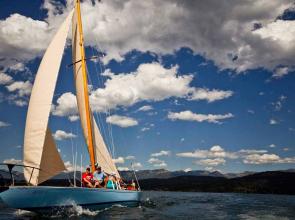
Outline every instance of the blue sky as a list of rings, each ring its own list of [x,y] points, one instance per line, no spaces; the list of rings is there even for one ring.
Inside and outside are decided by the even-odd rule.
[[[90,100],[97,120],[101,126],[103,135],[108,146],[112,151],[114,145],[114,157],[121,170],[129,168],[132,161],[137,165],[136,169],[150,169],[165,168],[171,170],[219,170],[223,172],[261,171],[294,168],[295,160],[295,139],[294,51],[294,4],[289,0],[262,6],[257,1],[249,2],[242,6],[238,4],[227,5],[226,1],[218,2],[220,10],[213,11],[210,1],[203,3],[188,2],[181,4],[171,0],[164,3],[155,1],[149,3],[105,1],[93,4],[89,1],[82,2],[86,46],[86,53],[88,57],[99,54],[100,58],[98,62],[88,61],[88,69],[91,87]],[[43,53],[59,25],[71,8],[70,2],[34,1],[29,6],[22,1],[1,1],[0,6],[0,128],[0,161],[21,160],[26,111],[31,87]],[[77,148],[78,155],[83,155],[83,166],[87,165],[88,158],[79,120],[75,120],[77,114],[75,105],[72,69],[65,66],[71,62],[71,51],[68,46],[64,54],[54,98],[50,126],[63,159],[68,164],[72,163],[72,147]],[[210,10],[215,13],[204,13],[203,10]],[[143,16],[133,15],[134,10]]]

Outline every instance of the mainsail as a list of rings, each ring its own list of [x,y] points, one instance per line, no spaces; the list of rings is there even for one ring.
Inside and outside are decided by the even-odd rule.
[[[61,26],[51,42],[44,55],[39,67],[35,80],[30,99],[27,116],[26,123],[24,141],[24,152],[23,162],[25,166],[39,167],[32,172],[32,168],[24,167],[24,174],[26,181],[33,185],[37,185],[55,175],[65,169],[63,162],[57,150],[51,133],[48,127],[48,123],[51,106],[57,78],[63,53],[70,24],[73,13],[73,10],[68,16]]]
[[[117,177],[121,177],[120,176],[114,163],[109,153],[98,128],[89,105],[88,94],[88,89],[86,67],[85,61],[83,40],[82,29],[79,4],[77,4],[75,8],[75,12],[73,16],[72,23],[72,57],[74,76],[75,83],[76,89],[76,95],[79,113],[81,121],[81,125],[88,149],[92,166],[97,161],[104,171],[108,173],[114,173]]]

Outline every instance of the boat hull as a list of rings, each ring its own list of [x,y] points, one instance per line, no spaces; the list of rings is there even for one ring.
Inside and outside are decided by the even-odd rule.
[[[136,191],[119,190],[103,189],[87,188],[73,187],[58,187],[40,186],[36,187],[30,186],[25,186],[23,187],[11,187],[7,190],[1,193],[0,196],[4,203],[13,208],[26,210],[33,211],[43,211],[48,209],[53,210],[57,208],[72,207],[77,205],[88,208],[95,207],[106,207],[115,204],[138,205],[140,198],[140,192]]]

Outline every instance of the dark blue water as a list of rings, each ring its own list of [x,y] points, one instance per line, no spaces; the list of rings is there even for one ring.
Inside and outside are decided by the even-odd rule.
[[[138,207],[133,207],[115,206],[102,210],[91,211],[78,206],[76,206],[69,210],[66,216],[57,213],[53,216],[47,216],[47,218],[54,219],[62,219],[66,218],[73,219],[167,219],[171,220],[176,219],[200,219],[204,220],[211,219],[247,219],[252,220],[256,219],[279,220],[295,219],[295,196],[275,195],[242,194],[224,193],[194,193],[172,192],[154,192],[150,191],[143,193],[142,204]],[[25,211],[10,209],[0,204],[0,219],[40,219],[45,216],[39,216],[33,213]]]

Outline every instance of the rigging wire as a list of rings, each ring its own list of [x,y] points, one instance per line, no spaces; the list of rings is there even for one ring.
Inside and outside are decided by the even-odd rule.
[[[112,152],[112,157],[115,158],[115,148],[113,134],[112,129],[112,125],[109,123],[107,123],[109,131],[109,135],[111,140]],[[97,38],[94,38],[95,42],[98,47],[98,50],[102,52],[102,56],[104,56],[102,48],[100,45],[99,40],[98,42]],[[100,68],[101,73],[103,73],[105,70],[103,63],[101,64],[100,60],[98,60],[98,61]],[[108,108],[105,110],[107,111],[107,115],[110,116],[111,114],[111,110],[112,109]],[[100,74],[97,73],[97,76],[99,80],[100,78]],[[98,51],[97,54],[98,55],[99,55]],[[102,82],[102,79],[101,80]]]
[[[109,135],[108,144],[109,142],[108,146],[112,149],[109,149],[110,154],[111,153],[113,159],[115,156],[115,147],[113,137],[112,128],[110,124],[108,123],[107,122],[108,132],[108,137]],[[98,70],[96,65],[94,63],[96,74],[96,76],[101,87],[102,85],[103,87],[103,79],[101,78],[101,74],[99,74]],[[100,60],[98,60],[98,62],[100,69],[100,73],[103,73],[104,69],[104,68],[101,64]],[[106,110],[106,117],[110,116],[111,115],[110,110],[108,107]],[[95,37],[96,44],[98,45],[98,50],[100,50],[102,51],[100,47],[98,42],[97,41]],[[95,54],[94,49],[92,47],[92,52],[94,56]],[[99,58],[99,53],[97,50],[97,55]],[[107,136],[104,132],[106,139],[107,137]],[[99,112],[100,118],[101,120],[101,116]],[[102,123],[103,125],[103,122]]]

